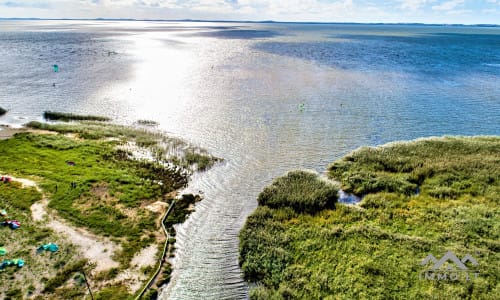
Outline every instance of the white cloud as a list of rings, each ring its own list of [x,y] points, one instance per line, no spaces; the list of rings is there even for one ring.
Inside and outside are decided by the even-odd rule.
[[[50,1],[43,2],[30,0],[26,1],[14,0],[10,0],[12,1],[6,1],[0,2],[0,6],[3,6],[11,8],[27,8],[46,9],[50,9],[52,6],[50,2]]]
[[[498,9],[492,8],[494,9],[483,9],[482,12],[484,14],[499,14],[500,16],[500,11]]]
[[[415,11],[419,9],[424,5],[427,3],[433,2],[435,1],[425,0],[399,0],[400,3],[401,1],[401,9],[406,10]]]
[[[473,13],[473,11],[464,9],[462,10],[450,10],[446,11],[446,14],[451,15],[461,16]]]
[[[432,7],[433,10],[444,11],[452,10],[464,4],[464,0],[452,0],[443,3],[439,5],[433,6]]]

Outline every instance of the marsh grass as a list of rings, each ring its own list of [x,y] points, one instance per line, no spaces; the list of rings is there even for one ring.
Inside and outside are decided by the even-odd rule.
[[[81,115],[70,113],[59,112],[49,111],[45,111],[42,117],[46,120],[66,121],[81,121],[85,120],[96,121],[110,121],[111,119],[107,117],[90,115]]]
[[[116,139],[122,142],[133,142],[129,148],[122,147],[126,152],[130,152],[133,159],[134,153],[137,149],[135,146],[147,150],[151,159],[161,164],[176,166],[184,169],[190,172],[207,170],[217,162],[222,160],[207,153],[204,149],[190,145],[181,139],[175,137],[167,136],[161,132],[143,128],[138,128],[106,123],[88,121],[77,123],[66,123],[52,124],[35,121],[26,124],[27,127],[36,129],[52,131],[65,134],[68,133],[76,133],[80,138],[92,140],[109,139]]]
[[[278,178],[269,186],[264,189],[257,198],[259,205],[267,206],[271,208],[280,208],[289,207],[293,209],[297,212],[301,212],[314,213],[327,208],[333,209],[337,200],[338,189],[333,185],[319,178],[316,174],[304,171],[293,171],[282,177]]]
[[[417,193],[424,193],[436,198],[445,198],[454,199],[467,194],[472,196],[483,195],[489,198],[497,196],[500,192],[495,176],[499,171],[499,161],[498,150],[500,146],[499,138],[493,137],[481,137],[471,138],[444,137],[416,141],[408,143],[393,143],[385,146],[374,148],[362,148],[353,152],[337,162],[332,163],[329,167],[329,175],[340,181],[344,190],[360,195],[383,191],[401,193],[407,195],[412,195]]]
[[[499,190],[500,168],[500,138],[491,137],[459,138],[448,137],[393,144],[376,148],[363,148],[330,165],[330,174],[347,188],[365,195],[359,206],[337,204],[335,209],[324,209],[315,214],[301,213],[285,206],[273,207],[260,205],[248,219],[240,234],[240,261],[246,280],[259,283],[250,292],[250,299],[496,299],[500,288],[500,230]],[[430,252],[439,259],[448,251],[452,251],[461,258],[470,253],[478,260],[480,274],[478,280],[453,282],[421,280],[419,276],[424,268],[419,264]],[[395,183],[403,180],[420,188],[420,193],[410,193],[406,187],[400,188]],[[446,194],[433,192],[445,187],[450,189]],[[381,178],[390,182],[381,185]]]

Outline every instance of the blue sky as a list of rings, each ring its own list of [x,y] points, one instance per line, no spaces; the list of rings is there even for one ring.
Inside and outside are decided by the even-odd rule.
[[[42,0],[0,0],[0,17],[6,18],[19,17],[60,18],[125,18],[150,19],[259,20],[294,21],[351,22],[409,22],[432,23],[453,23],[474,24],[483,23],[500,24],[500,0],[342,0],[288,0],[284,1],[274,0]]]

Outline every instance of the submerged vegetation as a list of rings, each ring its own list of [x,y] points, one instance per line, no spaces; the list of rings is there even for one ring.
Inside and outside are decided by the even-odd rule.
[[[141,119],[137,121],[138,126],[139,125],[148,126],[155,126],[159,125],[159,123],[155,121],[151,120]]]
[[[116,125],[92,122],[52,124],[31,122],[29,127],[51,131],[55,134],[25,132],[19,133],[8,139],[0,141],[1,158],[0,163],[0,173],[37,180],[42,192],[31,189],[22,188],[15,182],[0,185],[0,197],[3,207],[16,216],[24,226],[16,231],[0,228],[9,233],[2,241],[2,245],[10,247],[15,239],[17,250],[12,253],[24,257],[28,265],[19,274],[29,269],[35,276],[23,276],[21,281],[13,281],[8,278],[18,271],[10,269],[9,273],[0,272],[0,286],[7,292],[35,295],[45,298],[81,299],[86,293],[86,288],[80,284],[75,285],[71,279],[81,266],[65,265],[70,262],[79,263],[77,251],[48,228],[32,220],[30,213],[30,205],[41,199],[41,192],[49,199],[48,207],[75,226],[84,228],[99,236],[107,237],[120,246],[113,257],[120,267],[101,272],[94,272],[92,267],[88,267],[96,290],[96,299],[126,299],[132,296],[126,283],[114,280],[119,273],[129,268],[133,258],[139,251],[152,244],[162,244],[164,238],[159,227],[162,210],[153,210],[147,207],[155,203],[170,203],[175,195],[173,192],[187,184],[189,174],[198,169],[196,165],[211,166],[217,159],[207,154],[204,150],[188,145],[180,139],[166,137],[160,133]],[[33,258],[33,248],[39,243],[58,241],[64,250],[57,252],[49,262]],[[186,214],[184,205],[180,205],[178,212],[175,208],[173,216],[182,215],[169,223],[183,222]],[[185,158],[192,152],[199,153],[203,162],[199,160],[189,161]],[[46,274],[32,265],[40,263],[39,269],[48,268]],[[181,199],[180,204],[195,202]],[[46,281],[38,281],[45,275]],[[65,258],[63,263],[56,257]],[[31,282],[34,287],[27,290]]]
[[[50,111],[45,111],[43,115],[44,119],[47,120],[74,121],[81,121],[85,120],[98,121],[110,121],[111,119],[107,117],[90,115],[79,115],[71,113],[56,112]]]
[[[256,283],[250,292],[250,299],[484,299],[496,299],[500,290],[500,230],[500,212],[499,206],[500,184],[500,137],[446,137],[391,144],[375,148],[362,148],[329,165],[329,176],[339,182],[344,190],[365,196],[359,205],[336,204],[335,208],[326,207],[319,210],[301,212],[293,208],[297,199],[307,199],[306,195],[297,197],[297,187],[302,186],[305,194],[310,195],[309,184],[299,184],[284,177],[278,179],[258,197],[279,198],[279,206],[259,201],[259,206],[247,222],[240,234],[240,261],[246,280]],[[454,274],[445,266],[432,272],[433,263],[420,265],[430,253],[439,261],[449,250],[461,260],[469,253],[480,265],[466,264],[467,270]],[[451,261],[446,265],[453,269],[456,265]]]
[[[197,170],[202,171],[210,168],[215,162],[222,160],[212,156],[203,149],[189,145],[179,138],[167,136],[158,131],[153,131],[142,128],[136,128],[119,125],[88,121],[77,123],[64,123],[52,124],[35,121],[32,121],[25,125],[30,128],[51,131],[64,134],[77,134],[79,138],[90,140],[112,139],[120,142],[120,147],[121,155],[129,158],[133,157],[152,160],[161,165],[171,165],[180,167],[189,172]]]

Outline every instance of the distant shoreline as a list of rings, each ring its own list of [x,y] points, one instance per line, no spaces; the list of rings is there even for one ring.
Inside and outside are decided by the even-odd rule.
[[[378,26],[376,25],[399,26],[425,26],[456,27],[500,27],[500,24],[467,24],[453,23],[449,24],[445,23],[417,23],[409,22],[411,23],[399,22],[394,23],[376,22],[369,22],[365,23],[361,22],[324,22],[290,21],[278,21],[266,20],[260,21],[238,20],[209,20],[187,19],[150,19],[116,18],[97,18],[93,19],[65,18],[33,18],[28,17],[24,18],[0,18],[0,21],[122,21],[155,22],[196,22],[221,23],[219,22],[228,23],[241,23],[264,24],[301,24],[308,25],[306,24],[315,25],[371,25]]]

